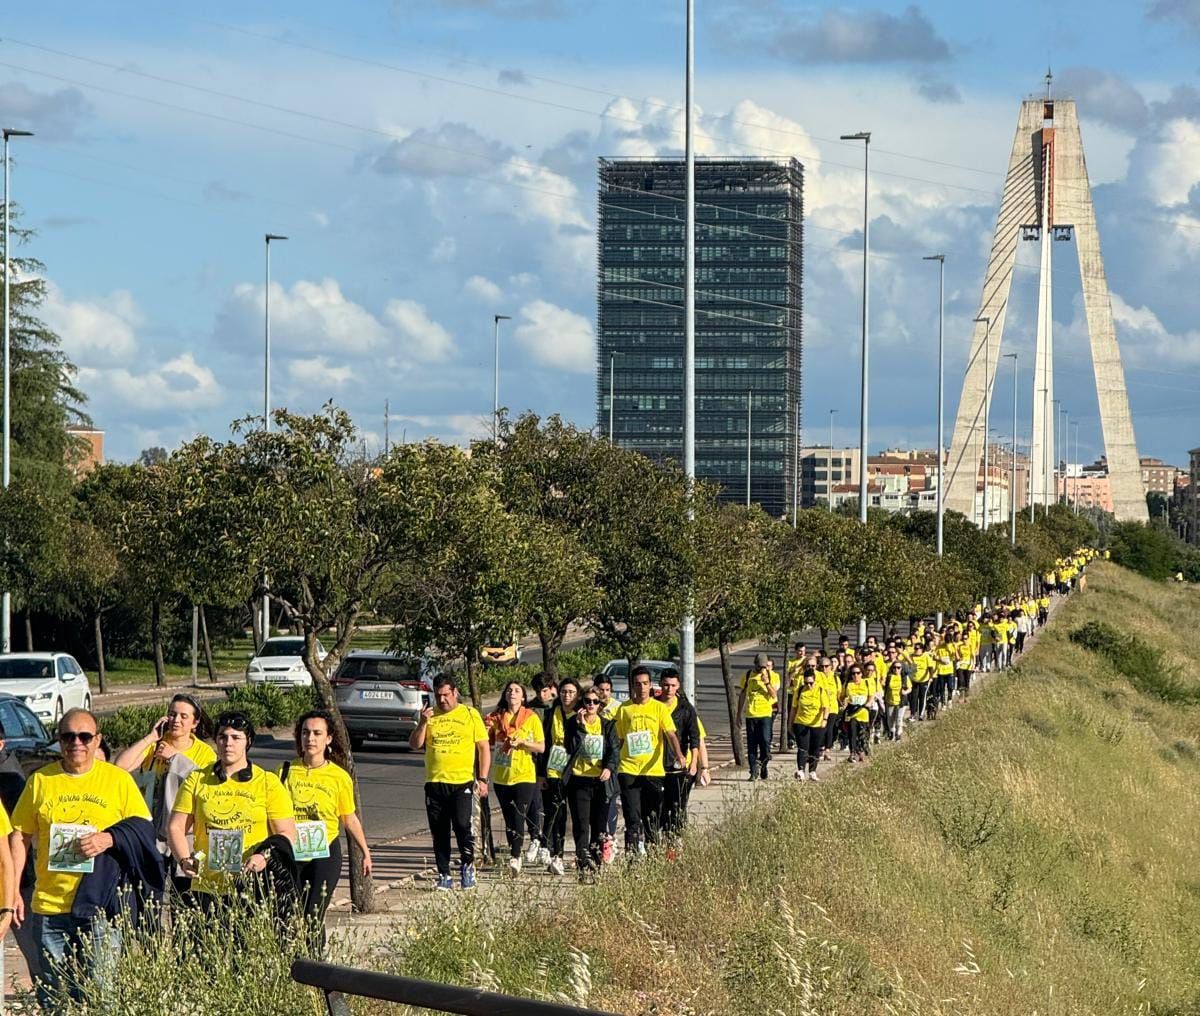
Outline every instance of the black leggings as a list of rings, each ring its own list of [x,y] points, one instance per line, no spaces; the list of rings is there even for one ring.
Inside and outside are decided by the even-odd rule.
[[[835,712],[830,714],[826,723],[825,727],[823,747],[826,751],[832,749],[840,721],[840,714]]]
[[[849,721],[850,751],[852,755],[864,753],[867,747],[866,743],[869,726],[869,720],[865,721],[851,718]]]
[[[914,682],[912,686],[911,700],[911,712],[913,716],[920,719],[924,718],[930,681],[924,681],[922,682]]]
[[[568,811],[568,807],[561,779],[555,778],[546,778],[546,788],[541,792],[543,809],[542,845],[549,850],[552,858],[562,858],[564,851]]]
[[[494,785],[493,789],[499,802],[504,817],[506,837],[511,857],[520,857],[529,812],[534,798],[538,796],[536,784],[531,782],[512,785]]]
[[[607,794],[607,785],[598,778],[572,775],[567,786],[567,795],[569,803],[576,854],[576,865],[581,870],[594,869],[599,863],[602,840],[605,832],[609,800]]]
[[[794,723],[793,732],[797,748],[797,769],[801,771],[815,772],[825,738],[826,730],[825,725],[809,726]]]
[[[330,857],[303,862],[298,865],[298,887],[304,910],[306,920],[323,922],[325,914],[341,875],[342,867],[342,857],[341,838],[337,837],[330,841]]]
[[[435,862],[440,876],[450,876],[451,832],[453,831],[463,865],[473,865],[475,844],[472,822],[475,799],[473,782],[454,784],[427,782],[425,786],[425,804],[434,845]]]

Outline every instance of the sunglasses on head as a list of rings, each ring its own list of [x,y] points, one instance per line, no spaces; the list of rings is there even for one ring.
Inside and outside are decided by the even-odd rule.
[[[98,735],[96,732],[88,731],[61,731],[58,736],[59,740],[65,744],[72,744],[77,742],[85,746],[90,744]]]

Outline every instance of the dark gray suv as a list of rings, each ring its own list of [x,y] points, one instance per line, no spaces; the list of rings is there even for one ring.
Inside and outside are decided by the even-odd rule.
[[[435,671],[427,661],[376,651],[354,650],[343,659],[331,680],[337,703],[350,736],[352,749],[359,750],[367,740],[403,742],[407,751],[407,737],[417,726],[423,706],[431,701],[431,681]]]

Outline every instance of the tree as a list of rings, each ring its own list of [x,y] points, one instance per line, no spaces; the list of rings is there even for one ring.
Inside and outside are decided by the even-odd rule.
[[[73,480],[68,465],[81,456],[85,446],[67,431],[68,424],[91,424],[82,408],[87,396],[75,385],[76,368],[62,352],[60,338],[38,318],[37,312],[47,295],[46,267],[35,258],[13,255],[12,264],[10,329],[12,409],[11,416],[12,478],[26,479],[65,494]],[[29,242],[35,233],[16,227],[9,229],[15,246]],[[0,233],[0,274],[3,270],[3,237]],[[0,288],[0,305],[4,295]]]
[[[169,456],[166,450],[158,445],[141,450],[137,460],[138,464],[146,467],[164,464],[167,460]]]
[[[1111,556],[1113,561],[1153,580],[1161,581],[1172,577],[1178,569],[1178,551],[1173,537],[1152,525],[1133,522],[1124,522],[1116,525],[1111,537]]]
[[[27,476],[15,479],[9,488],[0,493],[0,531],[6,536],[0,543],[0,584],[13,595],[14,607],[25,612],[27,651],[33,651],[30,611],[39,603],[58,605],[55,577],[61,570],[63,561],[70,553],[66,530],[70,507],[68,499],[56,488],[47,486]]]

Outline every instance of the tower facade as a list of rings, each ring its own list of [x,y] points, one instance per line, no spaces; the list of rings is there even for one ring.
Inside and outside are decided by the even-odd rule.
[[[1136,445],[1080,133],[1075,101],[1047,98],[1022,102],[966,369],[947,466],[946,506],[980,522],[975,506],[980,464],[987,435],[987,410],[999,360],[1018,244],[1030,240],[1040,244],[1039,294],[1034,370],[1031,457],[1033,503],[1048,505],[1056,501],[1053,367],[1052,242],[1075,240],[1102,428],[1115,513],[1119,520],[1144,521],[1148,518]],[[987,524],[1005,521],[992,516]]]
[[[696,159],[696,351],[696,478],[720,484],[726,500],[745,501],[748,452],[751,499],[776,517],[790,510],[799,457],[799,416],[801,393],[803,170],[795,159]],[[617,444],[655,458],[682,460],[683,418],[685,164],[682,159],[599,160],[599,238],[597,406],[598,431]]]

